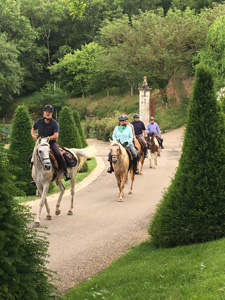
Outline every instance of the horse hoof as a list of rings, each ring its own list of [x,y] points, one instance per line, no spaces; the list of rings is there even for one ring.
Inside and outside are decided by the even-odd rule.
[[[152,166],[149,166],[149,168],[152,168]]]
[[[130,192],[127,194],[131,195],[132,193],[132,191],[128,191]]]
[[[54,214],[59,215],[61,212],[61,210],[58,210],[54,212],[56,213]]]
[[[73,211],[69,210],[67,214],[68,215],[73,215]]]
[[[40,222],[35,221],[34,224],[35,228],[36,227],[40,226]]]
[[[46,218],[46,220],[52,220],[52,216],[51,215],[47,215]]]
[[[118,201],[119,202],[123,202],[123,198],[119,198]]]

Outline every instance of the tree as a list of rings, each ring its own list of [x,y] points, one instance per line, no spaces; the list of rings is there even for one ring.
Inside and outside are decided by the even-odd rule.
[[[10,157],[10,165],[14,168],[15,180],[14,180],[16,187],[24,191],[27,195],[31,195],[35,193],[35,187],[30,184],[31,179],[31,172],[28,161],[28,157],[32,154],[34,146],[34,142],[31,136],[32,121],[26,106],[22,105],[17,107],[12,123],[12,132],[10,138],[10,151],[9,149]]]
[[[224,17],[220,17],[215,20],[215,21],[210,27],[207,36],[205,49],[201,50],[199,53],[199,57],[200,61],[208,65],[215,70],[217,79],[218,85],[223,86],[224,86],[225,80],[225,28]]]
[[[189,114],[184,139],[182,153],[175,176],[171,184],[158,207],[150,225],[149,232],[152,236],[152,242],[158,246],[173,246],[182,245],[207,241],[224,237],[225,227],[225,192],[224,194],[225,184],[224,178],[225,172],[225,127],[223,114],[215,96],[211,71],[207,66],[199,65],[196,71],[196,78],[193,95],[190,105]]]
[[[81,147],[84,148],[88,146],[87,141],[86,143],[86,138],[83,130],[81,126],[80,117],[80,116],[78,111],[74,110],[73,113],[73,117],[77,128],[79,133],[79,135],[81,142]]]
[[[60,132],[59,137],[59,143],[62,147],[73,148],[82,148],[81,140],[80,139],[79,132],[74,120],[71,109],[70,108],[65,106],[60,112],[59,121]]]
[[[0,149],[0,235],[0,299],[17,300],[44,299],[48,300],[59,299],[54,295],[55,287],[48,281],[53,278],[53,272],[45,268],[48,248],[48,244],[45,231],[29,226],[33,218],[28,208],[23,207],[14,201],[12,192],[13,188],[13,184],[11,180],[11,176],[7,170],[6,157],[2,149]]]
[[[23,71],[18,60],[19,53],[15,46],[11,43],[7,42],[6,36],[0,33],[0,110],[4,113],[16,94],[19,94],[22,85],[23,79]]]

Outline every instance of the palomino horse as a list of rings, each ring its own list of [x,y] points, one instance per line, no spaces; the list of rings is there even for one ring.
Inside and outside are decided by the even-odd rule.
[[[126,180],[129,172],[131,180],[131,184],[129,192],[130,195],[132,192],[133,186],[133,182],[135,178],[135,175],[132,166],[129,171],[129,157],[125,148],[117,141],[113,141],[110,146],[111,153],[112,157],[112,164],[117,181],[117,182],[119,189],[119,197],[118,201],[122,203],[124,195],[123,189],[124,190]]]
[[[157,164],[157,158],[160,154],[160,149],[161,149],[159,145],[158,141],[155,135],[156,134],[148,134],[147,141],[150,144],[149,149],[150,154],[149,159],[149,168],[155,168]]]
[[[36,184],[38,190],[41,196],[39,211],[35,221],[35,225],[40,225],[40,218],[43,205],[45,204],[47,212],[47,219],[50,220],[52,218],[46,196],[49,190],[49,186],[53,178],[54,173],[55,169],[52,165],[50,158],[50,151],[49,138],[43,138],[39,137],[35,145],[32,156],[33,167],[32,168],[32,177]],[[74,167],[68,168],[68,172],[71,177],[70,184],[71,182],[71,203],[68,215],[73,215],[73,203],[75,191],[75,177],[78,171],[83,165],[87,158],[93,157],[95,153],[95,147],[88,147],[83,149],[79,149],[71,148],[73,149],[68,149],[75,157],[80,159],[80,163]],[[56,177],[54,180],[60,191],[59,196],[57,202],[55,214],[58,215],[61,213],[60,208],[61,200],[65,190],[65,188],[61,181],[64,176],[63,171],[59,169],[56,172]]]
[[[138,160],[137,165],[137,169],[140,175],[143,175],[143,166],[145,158],[145,155],[140,143],[137,138],[136,140],[135,138],[135,146],[139,154],[141,155],[140,160]],[[141,164],[141,168],[139,168],[139,164]]]

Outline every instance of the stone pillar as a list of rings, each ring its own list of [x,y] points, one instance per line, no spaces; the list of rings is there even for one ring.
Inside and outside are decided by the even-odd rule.
[[[150,108],[150,95],[151,87],[150,89],[147,82],[147,78],[145,75],[143,78],[143,83],[141,88],[138,88],[139,92],[139,112],[140,120],[144,122],[145,126],[149,123],[150,114],[149,116]]]

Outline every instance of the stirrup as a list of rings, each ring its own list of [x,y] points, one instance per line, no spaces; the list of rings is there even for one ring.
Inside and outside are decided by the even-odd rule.
[[[134,174],[139,175],[139,173],[137,169],[135,169],[134,172]]]

